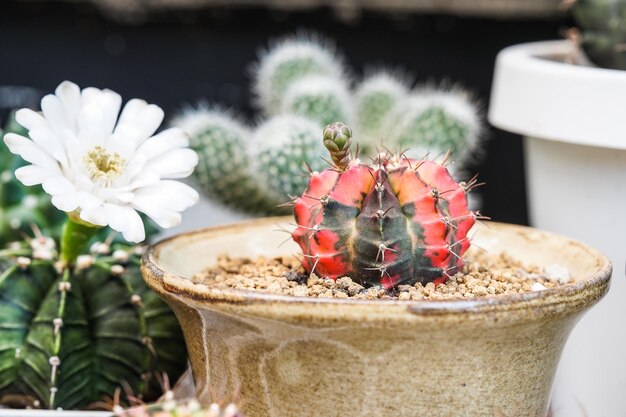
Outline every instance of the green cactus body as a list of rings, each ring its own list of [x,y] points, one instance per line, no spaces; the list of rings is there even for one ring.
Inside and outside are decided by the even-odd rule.
[[[308,179],[305,163],[308,163],[313,171],[319,171],[325,168],[326,163],[322,159],[325,149],[319,140],[319,136],[322,129],[320,125],[302,117],[291,115],[284,115],[271,118],[258,127],[253,136],[253,147],[252,168],[266,193],[276,199],[285,202],[293,196],[300,194],[307,187]]]
[[[603,67],[626,70],[626,0],[577,0],[572,7],[572,13],[581,30],[582,45],[588,57],[596,64]]]
[[[287,90],[282,104],[281,113],[294,114],[302,116],[319,123],[321,125],[326,125],[336,121],[344,121],[349,124],[352,119],[352,102],[347,84],[344,80],[337,80],[329,77],[315,76],[307,76],[293,83]]]
[[[336,56],[330,48],[322,43],[306,39],[290,39],[279,44],[261,55],[259,62],[255,69],[253,80],[257,102],[266,115],[274,115],[280,113],[281,108],[285,93],[292,83],[306,76],[313,75],[320,75],[339,80],[343,79],[345,71],[340,58]]]
[[[194,178],[208,196],[215,199],[228,206],[235,207],[244,211],[259,213],[272,213],[276,211],[277,202],[261,192],[254,176],[250,174],[250,163],[248,152],[250,133],[245,127],[228,113],[217,109],[200,109],[189,111],[173,121],[173,125],[181,128],[189,135],[191,147],[198,153],[199,163],[193,174]]]
[[[404,105],[398,108],[395,123],[390,133],[390,144],[397,149],[408,149],[407,156],[412,157],[421,157],[428,153],[435,156],[451,151],[456,162],[463,163],[477,146],[480,127],[480,121],[475,106],[464,96],[456,92],[434,91],[409,98]]]
[[[112,396],[121,383],[127,383],[135,394],[147,398],[156,393],[157,385],[152,377],[154,372],[166,372],[173,381],[182,373],[187,362],[183,338],[175,317],[167,305],[143,283],[139,273],[139,256],[135,249],[119,246],[111,255],[106,244],[96,245],[98,254],[80,256],[75,268],[59,271],[60,267],[53,252],[54,244],[51,239],[41,237],[33,240],[30,247],[15,249],[13,255],[0,257],[0,365],[0,404],[22,407],[71,409],[84,407]]]
[[[404,81],[399,77],[387,72],[378,72],[373,75],[368,77],[358,86],[355,94],[356,110],[356,124],[358,132],[366,146],[374,147],[378,144],[386,142],[387,131],[391,123],[392,110],[403,103],[408,94],[408,83]]]

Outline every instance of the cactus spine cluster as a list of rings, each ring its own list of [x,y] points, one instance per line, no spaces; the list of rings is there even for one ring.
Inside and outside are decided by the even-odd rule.
[[[323,136],[323,143],[330,153],[334,167],[318,173],[312,173],[307,189],[294,203],[294,213],[297,226],[292,236],[303,252],[303,264],[308,272],[333,279],[348,276],[366,285],[380,285],[388,289],[398,285],[430,282],[441,283],[463,266],[462,256],[471,244],[467,234],[478,215],[467,208],[467,194],[475,183],[456,183],[443,164],[424,159],[417,160],[398,155],[378,155],[370,166],[352,158],[349,152],[352,140],[352,132],[346,125],[335,123],[326,127]]]
[[[316,170],[321,169],[319,162],[324,153],[312,137],[319,134],[325,125],[335,121],[354,125],[362,155],[374,156],[380,144],[395,151],[410,149],[410,155],[428,153],[437,157],[451,150],[457,167],[470,159],[479,144],[481,123],[477,108],[468,95],[459,89],[441,88],[424,88],[412,90],[408,78],[392,71],[375,71],[352,89],[350,72],[341,56],[325,42],[310,36],[286,40],[263,52],[254,68],[252,84],[257,106],[266,119],[260,123],[248,138],[248,129],[224,112],[202,109],[175,120],[174,124],[188,131],[201,162],[193,175],[208,195],[228,205],[245,211],[263,214],[284,212],[279,205],[305,189],[306,181],[300,180],[306,163]],[[307,152],[303,146],[284,147],[284,143],[298,144],[300,140],[287,135],[302,135],[311,146]],[[236,161],[250,161],[245,163],[229,163],[228,155],[246,154]],[[238,177],[241,185],[228,190],[225,184]],[[256,203],[258,194],[263,196],[262,203]],[[297,117],[299,128],[292,126]],[[230,140],[232,146],[225,145],[225,140]],[[236,152],[235,147],[248,148]]]
[[[164,372],[176,379],[186,367],[186,354],[183,337],[175,317],[167,305],[145,285],[139,273],[140,248],[99,242],[93,245],[90,254],[81,255],[69,266],[57,252],[54,240],[41,235],[28,242],[3,250],[0,259],[0,364],[0,404],[27,408],[83,408],[112,394],[122,383],[126,383],[139,397],[149,398],[157,393],[158,385],[152,376]]]
[[[626,0],[576,0],[571,10],[574,18],[580,29],[582,46],[587,56],[596,64],[602,67],[626,70]]]

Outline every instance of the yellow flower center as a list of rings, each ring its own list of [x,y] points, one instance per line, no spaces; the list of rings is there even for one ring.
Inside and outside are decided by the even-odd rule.
[[[84,161],[85,164],[92,180],[99,181],[107,183],[122,174],[125,163],[125,161],[118,153],[114,152],[112,153],[100,146],[96,146],[84,155]]]

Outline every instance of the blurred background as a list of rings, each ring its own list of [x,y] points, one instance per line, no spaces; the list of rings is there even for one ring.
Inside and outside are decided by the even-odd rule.
[[[124,98],[140,97],[163,107],[170,118],[184,105],[200,101],[217,102],[234,109],[253,121],[258,117],[250,103],[249,65],[268,41],[302,29],[317,32],[333,40],[359,76],[369,66],[401,67],[415,75],[418,82],[449,80],[462,85],[475,93],[483,108],[487,109],[496,53],[504,47],[523,42],[558,38],[569,22],[556,0],[467,0],[463,1],[407,0],[324,1],[320,0],[265,1],[255,0],[145,0],[25,1],[3,0],[0,5],[0,85],[31,86],[44,93],[50,92],[65,78],[82,86],[106,87],[121,93]],[[482,159],[468,167],[488,184],[476,191],[481,196],[483,212],[498,221],[527,224],[522,141],[515,135],[488,127],[483,139],[487,141]],[[239,217],[218,206],[203,203],[186,216],[185,228],[219,223]]]

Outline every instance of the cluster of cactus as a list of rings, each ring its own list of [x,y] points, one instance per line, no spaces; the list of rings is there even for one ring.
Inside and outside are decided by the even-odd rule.
[[[580,30],[580,39],[583,49],[590,60],[601,67],[626,70],[626,0],[575,0],[571,8],[572,14]]]
[[[323,142],[330,154],[334,166],[319,173],[312,172],[306,191],[294,201],[294,216],[297,224],[292,236],[302,249],[304,267],[308,272],[332,279],[347,276],[367,286],[381,286],[389,290],[399,285],[430,282],[441,283],[463,266],[462,256],[470,246],[469,231],[479,214],[468,210],[467,193],[477,185],[476,180],[456,183],[446,168],[446,157],[441,161],[411,159],[403,155],[379,154],[370,165],[350,156],[352,132],[345,124],[335,123],[326,127],[323,134]]]
[[[335,121],[353,124],[360,139],[359,145],[363,155],[374,155],[381,144],[387,149],[406,150],[409,156],[428,153],[437,157],[451,150],[456,164],[460,166],[469,159],[478,145],[481,128],[479,113],[469,94],[459,88],[439,87],[423,87],[413,90],[408,78],[394,71],[377,71],[367,76],[352,89],[352,76],[343,59],[327,42],[307,36],[286,40],[263,52],[254,67],[253,86],[256,102],[265,119],[256,129],[250,129],[228,112],[215,108],[190,109],[172,122],[190,134],[192,145],[201,157],[194,177],[208,196],[240,210],[265,214],[285,211],[279,204],[303,191],[306,185],[306,163],[312,171],[320,171],[327,166],[322,160],[325,151],[317,139],[324,126]]]
[[[139,272],[141,248],[101,242],[91,245],[91,253],[80,256],[70,265],[60,259],[54,239],[40,235],[30,240],[12,244],[0,253],[0,404],[13,407],[74,409],[86,407],[110,395],[123,383],[142,398],[154,397],[161,390],[153,377],[156,371],[177,378],[186,368],[186,353],[182,333],[173,313],[165,303],[144,284]]]
[[[207,408],[202,407],[200,403],[195,399],[180,401],[175,400],[172,392],[168,391],[164,396],[164,400],[154,404],[142,405],[125,410],[121,409],[115,410],[115,417],[244,417],[235,404],[231,403],[225,406],[217,403],[213,403]]]
[[[59,236],[60,228],[65,216],[53,207],[49,196],[40,187],[25,187],[15,178],[14,171],[24,162],[13,154],[1,143],[0,148],[0,247],[10,242],[22,240],[27,235],[31,235],[35,227],[50,235]],[[15,113],[11,113],[6,122],[3,129],[0,133],[0,138],[6,133],[17,133],[21,135],[27,135],[27,131],[15,121]]]

